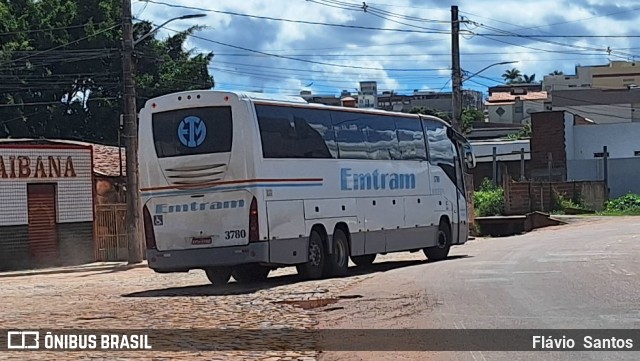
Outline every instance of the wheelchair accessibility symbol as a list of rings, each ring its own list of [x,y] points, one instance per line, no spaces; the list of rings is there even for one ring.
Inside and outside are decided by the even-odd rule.
[[[155,226],[162,226],[164,223],[163,219],[163,215],[154,215],[153,222]]]

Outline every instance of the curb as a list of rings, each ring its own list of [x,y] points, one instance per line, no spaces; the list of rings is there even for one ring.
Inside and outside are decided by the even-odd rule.
[[[22,277],[44,275],[62,274],[87,272],[106,271],[110,270],[116,272],[139,268],[148,268],[146,261],[145,263],[130,265],[125,264],[123,265],[110,265],[90,267],[85,268],[59,269],[37,270],[19,271],[8,273],[0,273],[0,278],[7,278]]]

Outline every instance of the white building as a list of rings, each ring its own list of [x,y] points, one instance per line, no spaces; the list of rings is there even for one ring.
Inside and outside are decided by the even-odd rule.
[[[360,90],[358,96],[358,108],[376,108],[378,103],[377,102],[377,94],[378,90],[376,81],[360,81]]]
[[[59,265],[62,261],[93,259],[93,234],[94,198],[92,146],[33,141],[19,141],[7,139],[0,142],[0,224],[0,269]]]
[[[546,91],[529,91],[523,88],[513,88],[508,92],[493,92],[490,96],[485,104],[488,112],[488,119],[490,123],[501,123],[520,124],[528,122],[532,113],[545,110],[545,102],[549,99]]]

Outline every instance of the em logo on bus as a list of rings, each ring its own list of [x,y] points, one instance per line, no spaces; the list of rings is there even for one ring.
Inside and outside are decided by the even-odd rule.
[[[194,116],[188,116],[182,120],[179,124],[178,129],[178,137],[182,145],[189,148],[195,148],[201,145],[204,141],[206,137],[207,133],[206,125],[203,120],[198,117]]]

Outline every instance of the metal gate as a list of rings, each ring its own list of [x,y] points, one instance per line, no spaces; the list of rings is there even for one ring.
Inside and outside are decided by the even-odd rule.
[[[128,256],[126,226],[125,220],[126,216],[126,204],[103,204],[96,205],[95,228],[95,257],[96,261],[126,261]]]
[[[58,260],[59,254],[59,249],[56,219],[56,184],[27,184],[27,191],[28,213],[28,228],[30,252],[33,263],[42,266],[55,264]]]

